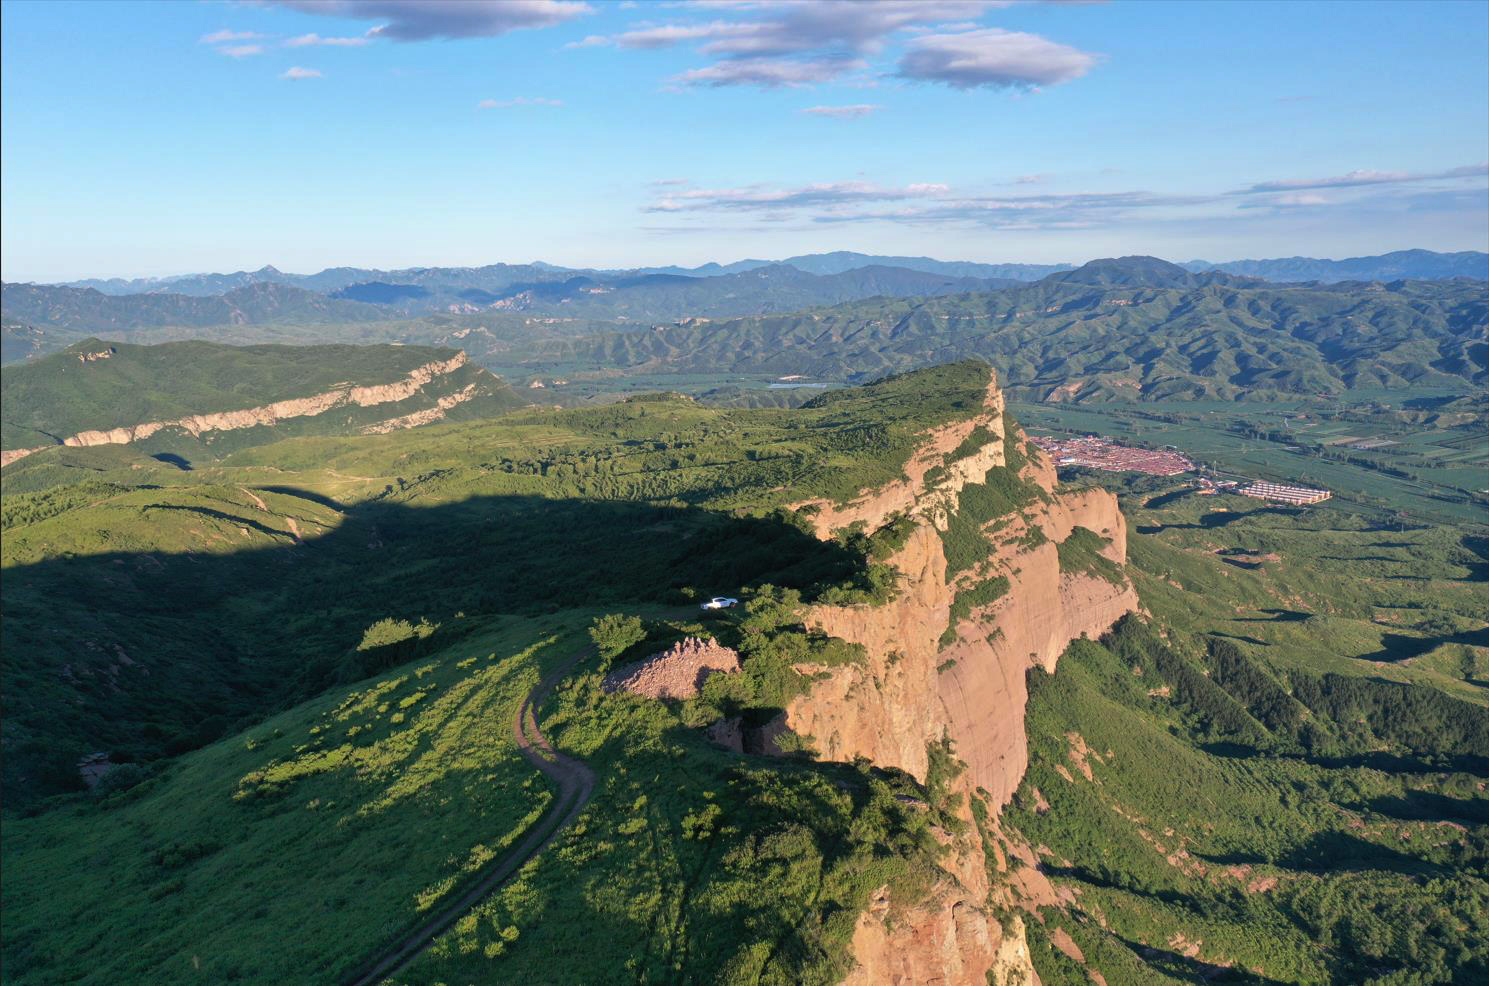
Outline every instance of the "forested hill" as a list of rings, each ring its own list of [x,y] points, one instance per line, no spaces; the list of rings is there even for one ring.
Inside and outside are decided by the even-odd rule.
[[[487,371],[469,364],[460,350],[410,346],[229,346],[199,341],[140,346],[89,339],[33,363],[7,369],[0,384],[0,446],[9,451],[62,444],[98,445],[143,443],[145,451],[197,452],[204,441],[236,448],[298,433],[341,434],[405,427],[450,416],[464,417],[494,414],[526,403],[510,387]]]
[[[1415,384],[1462,388],[1489,384],[1489,290],[1483,282],[1453,281],[1281,285],[1214,272],[1194,273],[1152,257],[1097,261],[1022,287],[928,299],[867,301],[792,315],[688,322],[647,332],[622,332],[534,345],[524,357],[528,367],[618,367],[637,372],[804,374],[826,381],[853,381],[950,359],[980,357],[996,365],[1007,389],[1017,397],[1064,400],[1222,398],[1333,394],[1357,388]]]

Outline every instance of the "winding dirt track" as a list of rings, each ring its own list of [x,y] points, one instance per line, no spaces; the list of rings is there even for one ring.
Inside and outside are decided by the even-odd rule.
[[[591,798],[595,776],[584,763],[554,750],[537,726],[534,709],[559,681],[592,651],[581,651],[540,681],[519,706],[513,722],[513,736],[521,755],[557,785],[559,791],[552,805],[518,843],[461,896],[344,981],[349,986],[374,986],[398,971],[431,944],[434,939],[547,846],[558,833],[572,823]]]

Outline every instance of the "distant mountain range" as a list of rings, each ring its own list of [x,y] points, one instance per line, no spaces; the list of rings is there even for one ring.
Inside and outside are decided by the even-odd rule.
[[[1267,260],[1242,260],[1218,264],[1197,260],[1181,265],[1194,272],[1217,270],[1227,273],[1284,282],[1392,281],[1406,279],[1448,279],[1456,276],[1489,281],[1489,254],[1473,251],[1444,254],[1425,250],[1403,250],[1382,255],[1333,260],[1298,257]]]
[[[160,278],[90,279],[68,282],[64,286],[93,289],[108,295],[166,293],[199,296],[219,295],[244,286],[262,283],[287,284],[326,294],[370,282],[461,290],[469,287],[498,293],[516,284],[562,282],[579,275],[603,280],[661,274],[702,278],[744,273],[781,264],[809,274],[833,275],[867,267],[891,267],[953,277],[1034,281],[1056,272],[1076,269],[1076,264],[995,264],[839,251],[795,256],[776,261],[749,259],[727,264],[710,263],[695,267],[668,266],[625,269],[568,268],[540,262],[516,265],[496,264],[479,267],[441,267],[388,270],[339,267],[308,275],[284,273],[269,265],[252,272],[194,274]],[[1238,260],[1219,264],[1197,259],[1180,265],[1194,273],[1213,270],[1276,281],[1319,281],[1473,278],[1489,281],[1489,254],[1481,252],[1437,253],[1425,250],[1405,250],[1382,255],[1333,260],[1298,257],[1268,260]]]
[[[1196,273],[1152,257],[1101,260],[1027,284],[992,292],[910,300],[874,299],[793,315],[690,322],[653,330],[545,340],[502,357],[533,372],[573,374],[595,369],[654,377],[657,373],[806,375],[821,381],[852,382],[952,359],[979,357],[995,365],[1011,395],[1038,400],[1095,401],[1114,399],[1229,399],[1283,395],[1336,395],[1352,389],[1407,386],[1472,387],[1489,386],[1489,301],[1484,284],[1474,281],[1399,281],[1388,284],[1280,284],[1213,271]]]
[[[4,284],[1,303],[8,322],[21,326],[52,327],[86,333],[125,331],[147,327],[366,322],[435,313],[526,312],[630,322],[672,320],[683,317],[722,317],[792,311],[872,297],[919,297],[993,290],[1023,282],[1014,279],[961,277],[886,266],[868,266],[825,275],[807,273],[792,266],[778,264],[708,278],[668,274],[568,274],[523,267],[383,272],[375,278],[328,286],[350,275],[326,272],[288,284],[283,274],[217,275],[172,283],[198,292],[222,278],[273,276],[282,280],[255,280],[218,294],[163,292],[107,294],[97,288],[62,285]]]

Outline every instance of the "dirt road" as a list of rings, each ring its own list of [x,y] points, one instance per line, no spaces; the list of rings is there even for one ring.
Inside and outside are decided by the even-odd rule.
[[[591,797],[595,775],[582,762],[555,751],[538,728],[534,710],[553,687],[592,651],[581,651],[545,677],[524,699],[513,720],[513,737],[522,755],[558,786],[557,798],[541,818],[505,856],[494,863],[475,885],[346,980],[347,986],[373,986],[394,975],[464,914],[518,871],[523,865],[544,849],[558,833],[572,823]]]

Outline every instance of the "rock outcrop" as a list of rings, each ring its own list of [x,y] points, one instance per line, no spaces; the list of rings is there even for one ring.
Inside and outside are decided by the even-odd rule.
[[[1036,665],[1050,672],[1071,639],[1100,633],[1139,604],[1131,584],[1086,572],[1061,572],[1058,545],[1080,526],[1107,540],[1100,553],[1119,566],[1125,561],[1125,525],[1114,496],[1103,491],[1059,492],[1053,468],[1035,456],[1018,466],[1021,488],[1034,494],[1017,511],[982,527],[993,548],[987,563],[949,577],[943,535],[963,489],[1007,467],[1011,448],[1022,458],[1028,443],[1006,420],[997,386],[991,382],[981,415],[929,433],[899,480],[842,506],[818,502],[813,521],[820,536],[860,521],[870,533],[899,514],[912,518],[915,527],[888,562],[900,575],[900,595],[884,606],[814,606],[807,622],[830,635],[863,645],[867,659],[817,676],[809,691],[788,704],[785,728],[807,739],[822,758],[846,761],[858,757],[926,779],[931,745],[948,738],[967,769],[954,783],[965,798],[980,798],[993,819],[1015,792],[1028,762],[1025,732],[1026,672]],[[987,912],[991,900],[1009,901],[1006,889],[989,888],[982,840],[973,835],[951,853],[946,875],[923,902],[906,902],[890,925],[883,921],[891,902],[863,914],[853,942],[860,969],[849,982],[935,982],[950,985],[1016,981],[1034,982],[1021,922],[1004,928]],[[1002,595],[951,622],[958,590],[989,578],[1004,580]],[[988,437],[983,447],[953,463],[944,460],[974,433]],[[963,801],[965,821],[972,822],[970,805]]]
[[[697,695],[707,677],[712,674],[738,672],[741,666],[738,652],[711,640],[687,637],[665,650],[649,656],[638,662],[623,666],[607,674],[602,683],[605,692],[626,691],[652,698],[687,699]]]
[[[416,368],[401,379],[388,384],[367,386],[339,385],[323,393],[239,410],[187,416],[175,419],[149,422],[109,429],[84,431],[65,438],[61,444],[74,447],[85,447],[141,441],[163,430],[176,428],[198,437],[205,432],[234,430],[274,424],[287,419],[319,415],[340,406],[353,405],[367,407],[407,400],[437,378],[453,372],[467,363],[466,353],[462,351],[447,360],[432,362]],[[389,431],[437,420],[451,408],[475,395],[471,386],[460,392],[440,399],[434,408],[379,423],[372,428]],[[8,450],[0,454],[0,467],[50,446]]]

